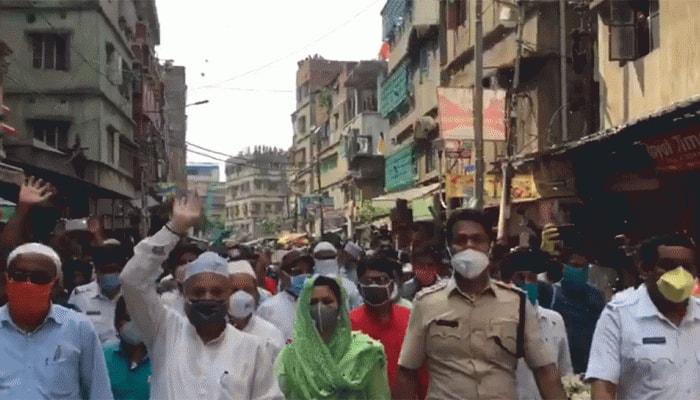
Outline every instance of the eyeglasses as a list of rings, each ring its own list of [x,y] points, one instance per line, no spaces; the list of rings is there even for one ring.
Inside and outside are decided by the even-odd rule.
[[[369,285],[373,284],[378,285],[382,285],[380,286],[387,285],[391,280],[391,278],[387,276],[381,276],[377,277],[365,277],[359,280],[362,285]]]
[[[31,272],[16,270],[8,270],[8,276],[12,281],[17,282],[29,282],[40,285],[45,285],[50,283],[56,278],[45,272]]]

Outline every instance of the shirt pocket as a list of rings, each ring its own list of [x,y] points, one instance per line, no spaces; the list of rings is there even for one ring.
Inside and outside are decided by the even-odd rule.
[[[433,322],[430,326],[428,331],[426,347],[433,357],[453,357],[457,354],[463,353],[463,349],[466,345],[462,340],[463,338],[462,327],[460,323],[456,321],[449,321],[454,326],[439,325],[440,322]]]
[[[647,388],[657,390],[666,388],[676,380],[672,378],[675,373],[675,364],[670,355],[672,351],[665,346],[655,345],[641,345],[633,348],[633,356],[636,370],[635,377],[636,381]]]
[[[513,319],[503,319],[495,319],[491,320],[486,333],[487,337],[486,349],[487,355],[491,361],[506,368],[515,368],[517,361],[517,333],[518,321]]]
[[[52,356],[48,357],[45,362],[45,379],[42,381],[47,384],[40,388],[42,392],[52,398],[72,398],[79,397],[80,379],[79,367],[80,363],[80,350],[72,345],[64,343],[56,348]]]
[[[5,369],[0,368],[0,398],[3,398],[8,395],[12,389],[20,385],[20,381],[15,372]]]

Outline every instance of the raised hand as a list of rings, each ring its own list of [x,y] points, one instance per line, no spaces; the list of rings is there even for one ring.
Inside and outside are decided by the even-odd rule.
[[[186,199],[184,198],[175,199],[174,203],[171,223],[172,223],[171,227],[173,231],[179,234],[184,234],[198,223],[199,223],[203,215],[203,200],[196,194],[188,196]]]
[[[20,187],[18,204],[21,206],[33,207],[42,203],[49,199],[54,193],[54,189],[51,184],[40,179],[36,179],[33,177],[29,177]]]

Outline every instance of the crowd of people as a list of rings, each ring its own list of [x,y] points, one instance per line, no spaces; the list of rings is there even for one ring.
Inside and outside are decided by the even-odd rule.
[[[4,254],[0,306],[0,398],[9,399],[436,399],[568,399],[562,377],[579,375],[590,385],[592,399],[700,399],[695,379],[700,372],[700,302],[695,296],[697,276],[695,242],[685,235],[661,233],[640,243],[633,259],[638,271],[635,284],[615,290],[595,285],[597,274],[583,245],[564,237],[557,226],[544,226],[539,237],[513,247],[495,243],[491,223],[481,211],[459,210],[450,213],[439,236],[414,237],[409,249],[395,249],[389,240],[378,240],[369,248],[330,236],[309,244],[257,250],[242,245],[204,246],[187,240],[187,234],[202,220],[203,204],[196,196],[174,200],[170,221],[138,243],[108,238],[98,220],[90,219],[85,232],[72,232],[37,228],[33,216],[54,194],[50,185],[30,178],[20,189],[17,212],[0,233]]]

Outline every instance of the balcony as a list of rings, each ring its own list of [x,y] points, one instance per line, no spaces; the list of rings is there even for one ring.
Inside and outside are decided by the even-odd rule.
[[[401,190],[412,187],[416,181],[417,170],[415,149],[411,144],[402,148],[387,158],[385,165],[385,188],[386,192],[392,192]]]
[[[404,61],[381,85],[380,105],[379,106],[382,117],[391,120],[407,112],[410,108],[412,80],[408,61]]]
[[[383,158],[383,155],[386,151],[386,139],[390,128],[387,120],[381,117],[380,113],[370,112],[363,112],[353,119],[348,125],[345,131],[347,139],[345,143],[347,160],[348,159],[350,170],[356,169],[359,165],[373,158]]]

